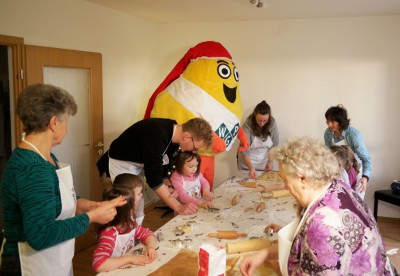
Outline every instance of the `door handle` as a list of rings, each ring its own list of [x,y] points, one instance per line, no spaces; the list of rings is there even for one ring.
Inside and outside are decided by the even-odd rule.
[[[103,142],[101,141],[99,142],[95,145],[93,146],[96,148],[103,148],[104,146]]]

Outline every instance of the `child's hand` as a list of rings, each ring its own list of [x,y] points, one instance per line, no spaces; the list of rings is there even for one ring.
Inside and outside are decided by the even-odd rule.
[[[136,265],[140,265],[142,266],[148,264],[152,262],[148,256],[142,255],[132,255],[131,254],[130,263]]]
[[[147,256],[149,258],[150,262],[152,262],[157,259],[158,253],[157,255],[157,251],[153,248],[151,247],[147,247],[146,249],[145,256]]]
[[[208,201],[203,200],[199,200],[197,204],[197,206],[198,206],[202,208],[207,209],[209,208]]]
[[[211,201],[213,197],[212,191],[211,193],[209,190],[207,190],[203,192],[203,198],[207,201]]]

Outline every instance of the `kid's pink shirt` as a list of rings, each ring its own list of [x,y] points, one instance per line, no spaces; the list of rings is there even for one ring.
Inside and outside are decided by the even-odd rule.
[[[198,176],[193,176],[189,177],[183,176],[176,171],[172,174],[170,180],[175,190],[178,194],[178,200],[185,204],[188,203],[192,203],[196,204],[198,203],[198,199],[187,194],[184,188],[183,187],[183,179],[190,182],[194,181],[198,178],[199,178],[201,186],[201,190],[203,193],[206,189],[210,190],[210,186],[209,183],[200,172]]]

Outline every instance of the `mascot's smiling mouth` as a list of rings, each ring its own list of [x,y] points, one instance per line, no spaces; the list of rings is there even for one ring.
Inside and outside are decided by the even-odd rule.
[[[237,87],[231,88],[227,87],[224,83],[223,85],[223,88],[224,94],[226,98],[230,103],[234,103],[236,99],[236,91]]]

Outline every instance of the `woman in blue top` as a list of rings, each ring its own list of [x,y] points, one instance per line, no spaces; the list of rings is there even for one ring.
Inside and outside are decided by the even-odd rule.
[[[326,122],[328,126],[324,135],[325,145],[329,147],[336,145],[348,145],[356,155],[356,157],[360,162],[362,166],[362,176],[355,187],[357,192],[363,200],[365,194],[367,182],[368,182],[371,174],[371,158],[360,132],[350,125],[350,119],[348,118],[347,111],[341,104],[337,106],[333,106],[328,109],[325,114]]]
[[[116,207],[127,203],[123,197],[117,198],[113,201],[99,203],[76,197],[70,166],[60,162],[51,152],[52,147],[61,143],[67,132],[68,119],[77,112],[77,106],[73,98],[69,93],[62,89],[51,85],[39,84],[30,86],[19,95],[16,111],[24,126],[24,137],[9,159],[1,182],[1,191],[5,226],[4,233],[4,240],[1,254],[2,260],[0,270],[0,275],[64,275],[73,275],[72,268],[72,260],[74,253],[74,238],[86,232],[90,223],[94,222],[104,224],[112,220],[116,214]]]

